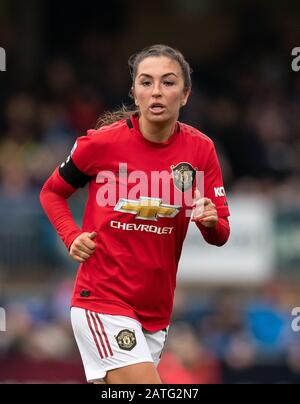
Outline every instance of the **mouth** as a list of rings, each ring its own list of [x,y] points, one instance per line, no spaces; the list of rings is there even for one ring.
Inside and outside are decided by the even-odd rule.
[[[163,104],[159,103],[155,103],[151,104],[149,108],[152,113],[156,115],[162,114],[166,109],[166,108]]]

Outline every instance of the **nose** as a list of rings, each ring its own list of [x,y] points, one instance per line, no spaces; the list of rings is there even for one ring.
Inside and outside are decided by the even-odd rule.
[[[160,97],[161,95],[161,87],[160,82],[155,82],[153,86],[152,96],[155,97]]]

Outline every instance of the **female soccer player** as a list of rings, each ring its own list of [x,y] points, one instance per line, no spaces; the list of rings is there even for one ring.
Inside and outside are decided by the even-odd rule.
[[[82,358],[88,382],[100,382],[124,384],[131,383],[155,384],[161,381],[156,369],[166,340],[172,310],[177,268],[191,215],[187,213],[193,208],[193,219],[207,242],[221,247],[229,237],[228,209],[219,165],[213,142],[206,136],[194,128],[177,121],[180,109],[187,103],[191,90],[191,68],[180,52],[165,45],[154,45],[131,57],[129,63],[132,79],[131,94],[136,106],[135,110],[124,110],[104,115],[99,121],[96,129],[88,131],[87,135],[78,138],[66,162],[56,169],[44,185],[40,197],[43,208],[74,259],[80,263],[71,304],[71,320],[75,336]],[[81,229],[76,225],[66,201],[76,190],[89,183],[89,194]],[[178,198],[186,195],[192,190],[192,197],[190,205],[185,200],[178,204]],[[196,180],[202,171],[204,176],[203,191]],[[157,173],[164,173],[163,184]]]

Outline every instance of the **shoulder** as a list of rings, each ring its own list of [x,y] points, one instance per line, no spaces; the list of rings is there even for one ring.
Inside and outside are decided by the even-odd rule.
[[[125,131],[128,127],[125,119],[118,121],[110,125],[104,126],[98,129],[91,129],[87,131],[87,135],[94,144],[103,144],[113,142],[115,142],[117,137]]]
[[[180,122],[179,122],[182,132],[188,142],[189,141],[195,144],[199,144],[203,147],[211,148],[214,147],[214,143],[212,139],[202,132],[194,127],[184,123]]]

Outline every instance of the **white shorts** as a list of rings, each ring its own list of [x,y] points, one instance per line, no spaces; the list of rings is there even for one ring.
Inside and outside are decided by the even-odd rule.
[[[152,362],[156,367],[160,360],[161,354],[165,344],[169,327],[163,330],[155,332],[151,332],[144,330],[139,322],[134,319],[124,316],[101,314],[80,308],[72,307],[71,312],[71,321],[75,337],[82,359],[86,376],[88,382],[105,379],[107,371],[143,362]]]

